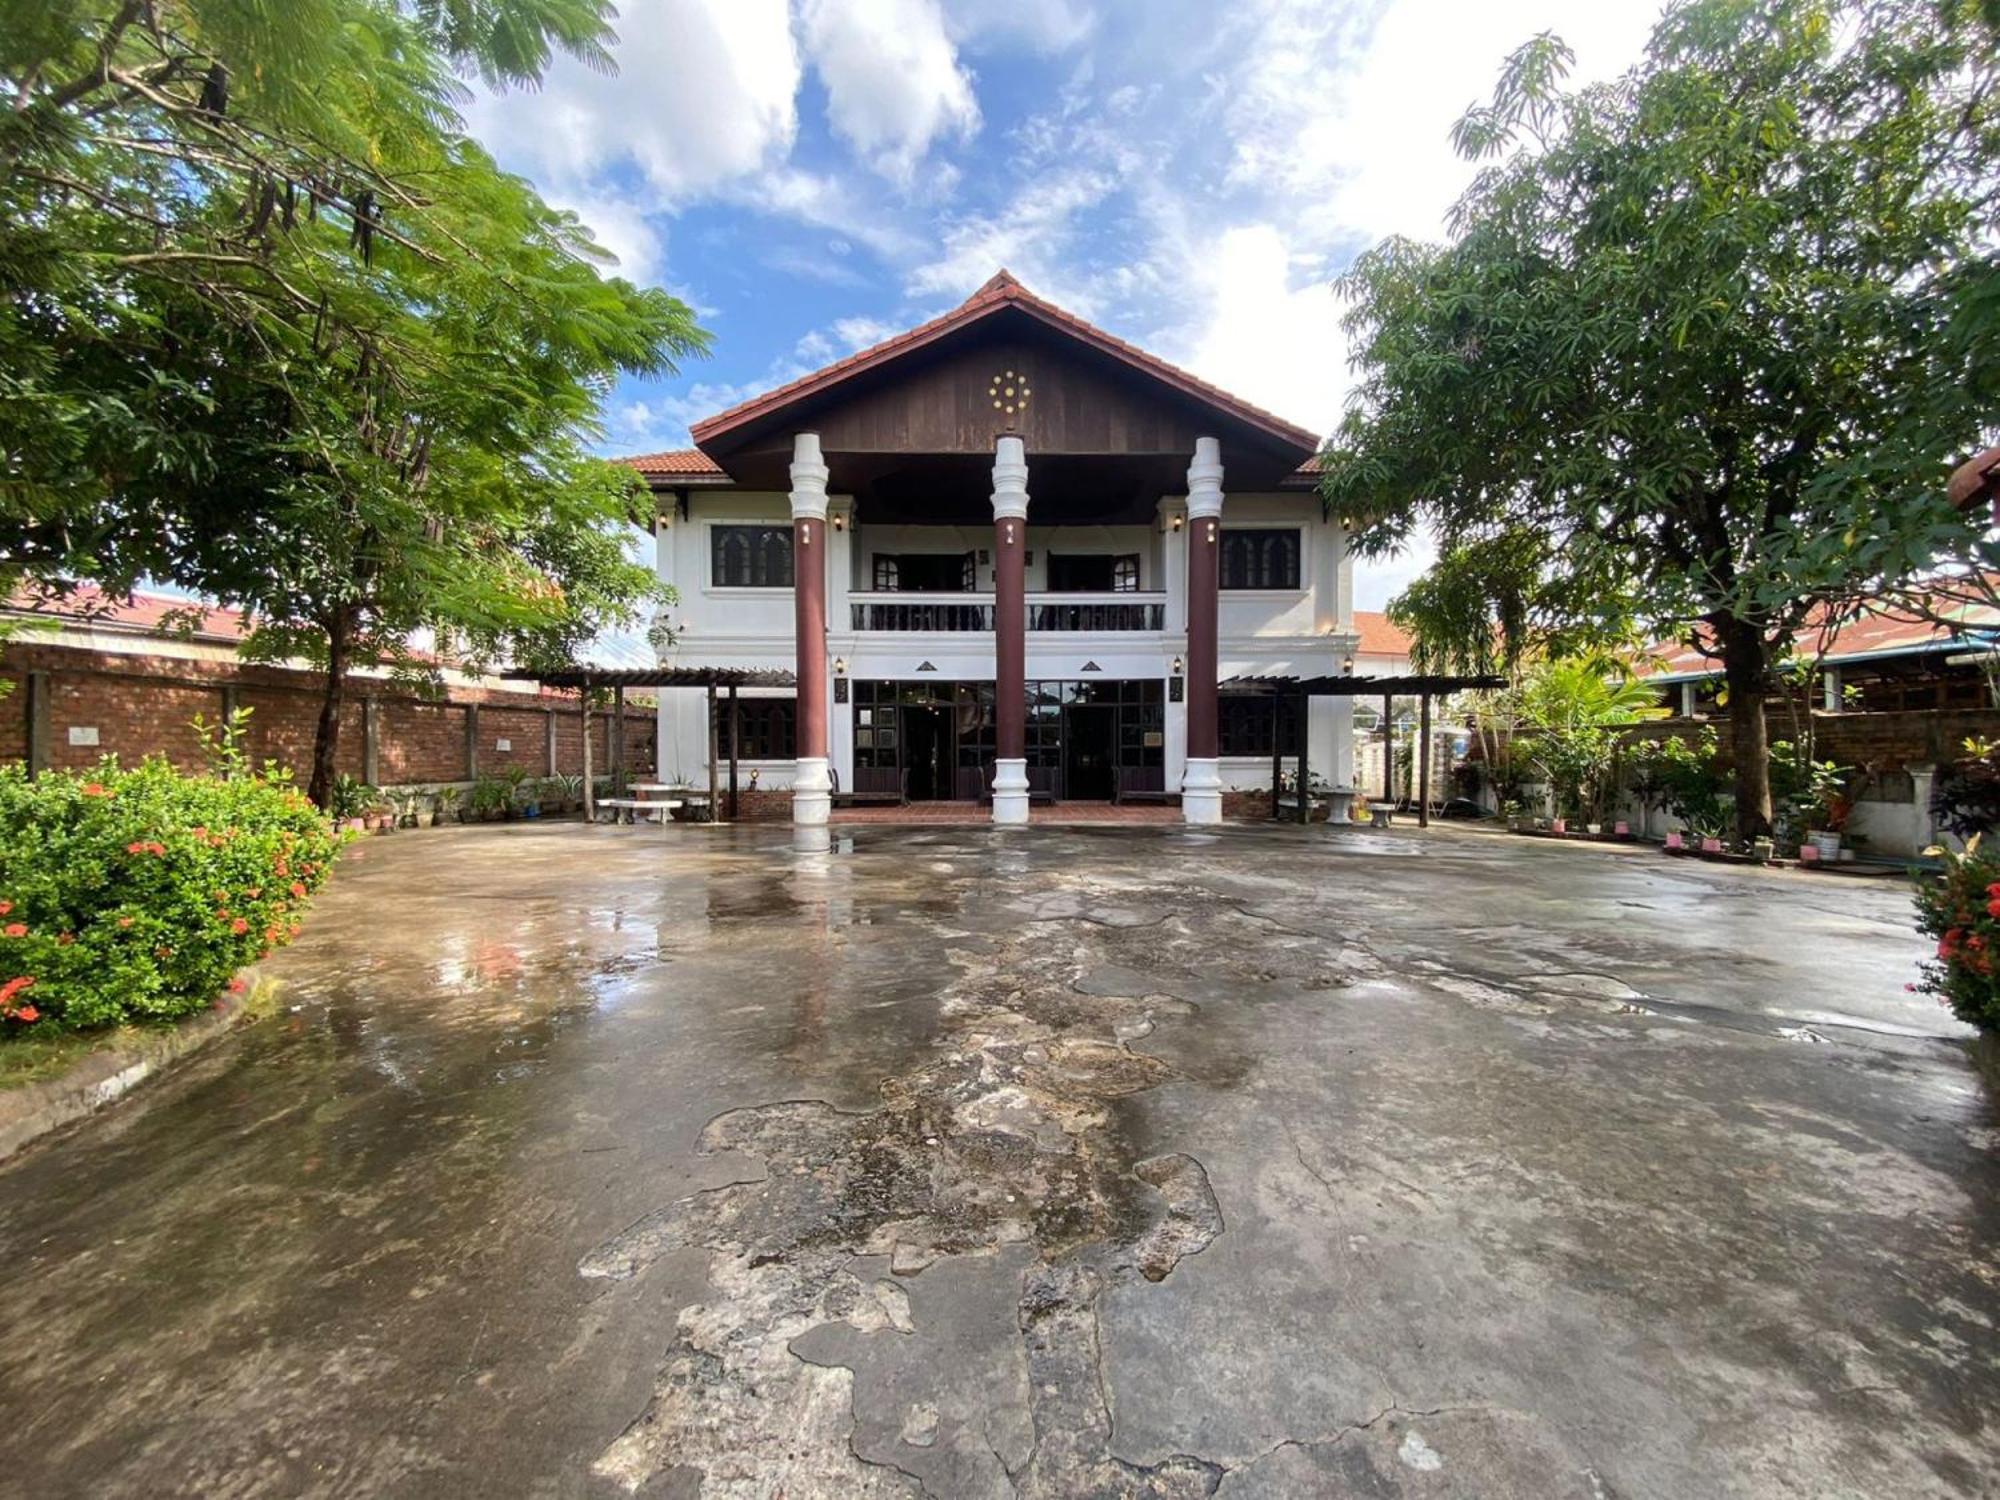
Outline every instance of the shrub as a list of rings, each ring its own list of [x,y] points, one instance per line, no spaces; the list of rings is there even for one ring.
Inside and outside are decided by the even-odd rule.
[[[338,842],[326,820],[283,778],[185,776],[160,759],[126,771],[108,757],[93,774],[44,773],[31,781],[19,765],[0,770],[0,1029],[14,1035],[26,1028],[64,1030],[182,1016],[209,1005],[238,969],[290,940],[311,894],[328,876]]]
[[[1920,930],[1938,941],[1935,957],[1922,963],[1922,980],[1912,988],[1935,995],[1960,1019],[1988,1031],[2000,1030],[2000,860],[1982,851],[1980,837],[1975,834],[1962,854],[1945,849],[1929,850],[1944,862],[1941,872],[1918,875],[1915,896]]]

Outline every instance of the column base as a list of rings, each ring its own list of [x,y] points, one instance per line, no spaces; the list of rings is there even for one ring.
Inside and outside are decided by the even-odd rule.
[[[792,793],[793,822],[795,826],[823,826],[829,822],[831,807],[831,781],[828,759],[821,757],[796,759]]]
[[[1206,826],[1219,824],[1222,820],[1222,793],[1218,760],[1214,758],[1190,758],[1186,761],[1182,790],[1182,806],[1185,824]]]
[[[1024,758],[996,759],[992,790],[992,820],[995,825],[1023,826],[1029,823],[1030,794]]]

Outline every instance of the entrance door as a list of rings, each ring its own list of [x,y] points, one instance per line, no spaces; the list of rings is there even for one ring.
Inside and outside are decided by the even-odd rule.
[[[952,711],[942,706],[903,705],[900,710],[900,727],[902,739],[902,764],[907,776],[907,795],[911,801],[949,800],[955,796],[952,773],[955,760]]]
[[[1068,800],[1110,800],[1114,794],[1114,758],[1117,709],[1110,705],[1068,705],[1063,712],[1064,797]]]

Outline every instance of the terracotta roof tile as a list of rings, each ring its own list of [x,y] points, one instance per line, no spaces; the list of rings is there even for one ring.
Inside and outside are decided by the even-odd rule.
[[[1003,268],[958,307],[937,318],[696,423],[692,430],[696,443],[704,443],[749,420],[775,410],[800,397],[823,390],[895,356],[932,342],[1003,307],[1013,306],[1188,394],[1206,401],[1285,442],[1316,449],[1317,437],[1103,330],[1028,291]]]
[[[1366,654],[1408,657],[1412,648],[1412,638],[1381,612],[1356,610],[1353,614],[1355,628],[1360,637],[1357,653]]]
[[[617,462],[630,466],[646,477],[698,476],[705,477],[722,477],[725,471],[698,449],[689,448],[618,458]]]
[[[128,603],[86,584],[61,597],[44,597],[28,589],[18,593],[4,605],[8,611],[172,636],[182,635],[191,623],[193,639],[239,643],[250,632],[243,616],[234,610],[208,605],[204,601],[136,592]],[[23,644],[33,644],[33,637],[26,637]]]

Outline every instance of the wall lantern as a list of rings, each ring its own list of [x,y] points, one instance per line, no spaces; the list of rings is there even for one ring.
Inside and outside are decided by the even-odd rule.
[[[1347,654],[1342,661],[1342,673],[1346,676],[1354,676],[1356,669],[1356,658],[1351,654]]]
[[[837,656],[833,660],[832,667],[835,677],[845,677],[847,670],[847,663],[844,657]]]
[[[832,516],[832,524],[835,532],[844,532],[846,528],[846,515],[844,511],[835,511]]]
[[[1184,517],[1181,513],[1175,512],[1170,519],[1170,530],[1176,533],[1181,532],[1184,522]]]
[[[1184,670],[1184,661],[1180,655],[1176,655],[1172,658],[1171,667],[1171,672],[1174,677],[1182,677]]]

